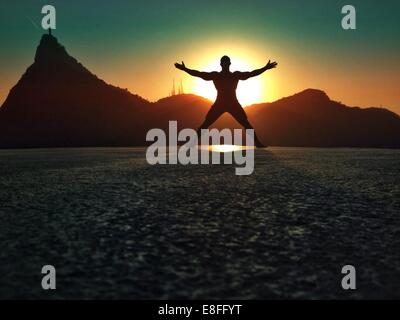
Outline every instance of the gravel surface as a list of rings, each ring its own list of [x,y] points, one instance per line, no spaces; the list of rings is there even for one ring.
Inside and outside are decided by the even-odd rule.
[[[54,298],[199,299],[340,298],[400,298],[400,150],[270,148],[256,151],[255,170],[251,176],[235,176],[234,165],[147,165],[144,148],[94,148],[89,149],[0,150],[0,298]],[[46,264],[55,265],[57,272],[57,288],[54,292],[41,290],[41,267]],[[347,264],[355,265],[357,272],[357,290],[347,291],[341,289],[341,267]]]

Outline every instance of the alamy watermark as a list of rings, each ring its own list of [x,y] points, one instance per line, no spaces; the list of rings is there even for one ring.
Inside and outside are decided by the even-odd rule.
[[[41,273],[45,275],[46,276],[43,276],[41,284],[43,290],[55,290],[56,288],[56,270],[54,266],[50,265],[46,265],[42,267]]]
[[[341,25],[344,30],[355,30],[356,28],[356,10],[354,6],[352,5],[346,5],[342,7],[341,13],[345,15],[342,19],[341,21]]]
[[[341,13],[344,15],[341,20],[341,25],[344,30],[356,30],[356,8],[352,5],[348,4],[341,7]],[[44,16],[42,19],[42,29],[47,30],[56,29],[56,10],[55,6],[51,5],[43,5],[41,12]]]
[[[45,15],[42,19],[41,25],[44,30],[55,30],[56,28],[56,10],[54,6],[52,5],[46,5],[42,7],[41,13]]]
[[[168,134],[162,129],[156,128],[149,130],[146,136],[146,142],[155,142],[147,148],[146,155],[147,162],[152,165],[159,164],[179,164],[183,165],[210,164],[221,164],[221,153],[223,158],[222,164],[230,164],[234,163],[239,166],[235,168],[235,175],[249,175],[253,173],[254,169],[254,129],[234,129],[233,132],[229,129],[218,130],[216,129],[202,129],[199,133],[192,129],[187,128],[178,132],[177,121],[169,121],[169,127]],[[227,152],[213,152],[212,146],[222,144],[233,147]],[[246,137],[244,145],[243,143],[243,133]],[[199,135],[201,144],[199,148]]]
[[[354,266],[352,265],[346,265],[342,267],[341,273],[346,275],[342,278],[341,285],[344,290],[356,290],[356,270]]]

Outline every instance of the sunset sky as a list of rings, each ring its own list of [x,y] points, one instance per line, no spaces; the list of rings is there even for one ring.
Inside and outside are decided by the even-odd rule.
[[[268,72],[241,89],[242,103],[272,101],[308,88],[324,89],[331,98],[352,106],[384,106],[400,114],[400,1],[379,1],[359,0],[345,1],[289,0],[285,1],[259,0],[211,0],[193,1],[181,0],[125,1],[121,0],[111,1],[88,0],[84,1],[19,1],[1,0],[0,5],[0,104],[4,101],[9,91],[33,60],[35,51],[43,31],[41,27],[41,7],[46,4],[53,4],[57,10],[57,29],[54,34],[72,56],[105,81],[129,90],[153,101],[168,95],[174,78],[178,82],[182,79],[185,92],[209,95],[213,90],[175,69],[172,64],[183,60],[189,68],[210,70],[218,66],[218,59],[225,54],[231,56],[234,69],[263,67],[269,59],[278,61],[278,68]],[[351,3],[357,10],[357,30],[347,32],[341,28],[341,6]]]

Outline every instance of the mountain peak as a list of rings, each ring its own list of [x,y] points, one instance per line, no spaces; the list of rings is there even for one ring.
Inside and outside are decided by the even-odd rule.
[[[322,90],[309,88],[302,91],[293,95],[279,99],[277,102],[282,102],[287,103],[288,101],[294,104],[298,105],[302,104],[309,105],[318,105],[326,103],[330,101],[332,101],[331,100],[327,94]]]
[[[326,93],[323,90],[310,88],[308,89],[306,89],[296,94],[295,96],[304,96],[304,97],[317,99],[324,100],[330,100],[330,99]]]
[[[57,38],[52,35],[48,34],[44,34],[41,39],[35,55],[35,62],[40,64],[45,62],[46,63],[65,61],[76,60],[69,56],[65,48],[58,42]]]
[[[64,46],[60,44],[56,37],[50,34],[43,34],[36,51],[34,63],[30,66],[11,90],[1,109],[2,113],[12,117],[23,113],[25,119],[40,122],[40,118],[35,120],[36,115],[40,114],[43,118],[50,117],[53,123],[73,125],[71,118],[80,119],[87,117],[91,119],[93,128],[100,125],[92,113],[102,114],[103,119],[108,119],[119,116],[117,113],[124,109],[125,114],[131,114],[138,108],[149,103],[140,97],[132,94],[128,91],[108,84],[87,69],[73,57],[68,54]],[[70,117],[67,122],[66,114]]]

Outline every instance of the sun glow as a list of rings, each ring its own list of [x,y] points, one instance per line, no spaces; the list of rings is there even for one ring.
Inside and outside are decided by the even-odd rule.
[[[254,77],[256,78],[251,78],[245,81],[239,81],[236,93],[237,93],[237,97],[242,106],[247,106],[252,104],[257,103],[262,101],[262,83],[260,78]],[[198,95],[202,96],[210,100],[215,101],[217,94],[217,92],[212,82],[210,81],[205,81],[201,79],[196,79],[195,84],[194,82],[193,92]],[[242,60],[238,59],[234,57],[231,57],[231,71],[250,71],[254,69],[254,67],[252,67],[247,63]],[[219,60],[217,60],[199,69],[206,72],[215,71],[220,71],[221,69]]]
[[[222,153],[231,152],[241,151],[245,150],[254,149],[254,147],[250,146],[246,146],[225,144],[221,145],[202,145],[198,148],[202,150],[207,150],[209,151]]]

